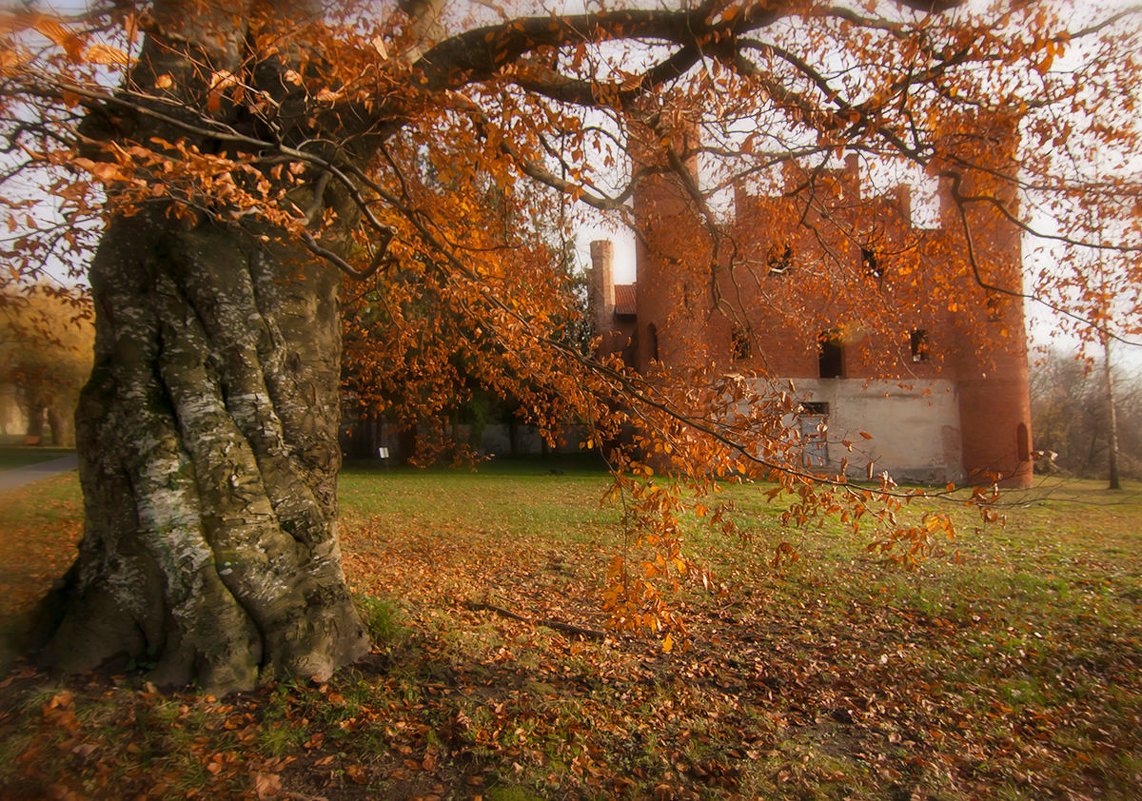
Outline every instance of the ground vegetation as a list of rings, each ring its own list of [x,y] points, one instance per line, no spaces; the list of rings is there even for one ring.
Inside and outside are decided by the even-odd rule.
[[[713,595],[682,588],[674,602],[693,634],[690,647],[667,649],[643,637],[609,634],[604,640],[551,627],[550,621],[598,631],[607,621],[596,600],[614,548],[610,532],[622,510],[597,502],[610,480],[605,470],[566,460],[447,471],[349,470],[341,481],[346,578],[376,647],[367,660],[324,681],[288,680],[230,696],[155,692],[142,662],[115,674],[55,679],[24,662],[8,667],[0,680],[0,794],[7,798],[152,797],[361,799],[720,798],[1134,798],[1142,778],[1142,655],[1138,553],[1142,500],[1136,483],[1110,494],[1101,482],[1051,479],[1015,496],[1007,525],[975,532],[976,514],[965,505],[957,515],[963,535],[944,555],[904,572],[836,525],[790,532],[780,519],[786,508],[742,487],[726,489],[758,542],[794,541],[803,557],[774,570],[767,551],[694,528],[695,546],[727,590]],[[74,474],[8,494],[0,510],[0,618],[27,611],[66,565],[81,534],[81,506]],[[934,502],[917,500],[909,514],[922,515]]]
[[[369,653],[369,637],[345,580],[337,531],[340,282],[377,276],[396,300],[384,312],[407,321],[402,336],[449,337],[458,356],[475,355],[493,387],[511,386],[529,415],[580,419],[592,432],[582,443],[591,450],[627,431],[636,449],[611,452],[616,494],[627,502],[619,546],[651,545],[648,560],[611,559],[603,598],[614,631],[653,631],[665,644],[685,635],[684,617],[662,600],[677,580],[709,587],[710,577],[684,549],[682,519],[692,513],[728,535],[738,526],[725,507],[655,478],[659,471],[685,478],[701,494],[719,477],[767,478],[798,501],[784,513],[791,526],[833,515],[913,561],[955,526],[941,512],[898,526],[908,496],[886,476],[872,489],[813,474],[798,463],[783,422],[795,408],[779,386],[762,393],[748,375],[640,376],[587,358],[565,335],[566,286],[522,240],[554,217],[525,210],[571,200],[629,222],[630,180],[671,180],[708,223],[718,214],[709,191],[798,160],[806,200],[834,160],[855,153],[874,169],[900,169],[945,182],[968,244],[961,259],[976,288],[931,292],[930,303],[986,310],[1012,294],[1033,296],[1096,335],[1128,337],[1142,318],[1129,292],[1137,260],[1100,260],[1123,270],[1094,273],[1080,254],[1134,254],[1138,247],[1138,29],[1135,11],[1029,4],[760,2],[712,0],[682,7],[606,7],[579,13],[505,4],[258,2],[159,0],[153,3],[99,2],[72,18],[41,13],[33,6],[3,12],[0,51],[4,257],[17,280],[34,279],[59,262],[87,275],[95,307],[95,366],[76,415],[86,525],[76,560],[43,607],[44,660],[64,670],[147,663],[156,683],[232,691],[292,677],[321,677]],[[986,247],[973,247],[972,231],[1012,224],[1060,253],[1022,289],[994,283]],[[685,233],[708,278],[735,249],[710,223]],[[985,162],[995,144],[981,117],[1017,121],[1021,145]],[[442,360],[409,374],[427,388],[455,386]],[[646,146],[630,170],[624,131],[633,123]],[[868,327],[888,325],[890,303],[868,305]],[[484,210],[494,207],[513,230],[493,236]],[[686,165],[705,160],[710,181],[700,185]]]

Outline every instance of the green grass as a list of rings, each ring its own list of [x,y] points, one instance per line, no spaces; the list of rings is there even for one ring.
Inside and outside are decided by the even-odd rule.
[[[553,544],[562,540],[587,538],[615,520],[614,511],[601,508],[599,500],[607,480],[602,473],[567,474],[558,476],[542,473],[493,475],[460,471],[426,473],[402,471],[379,476],[351,470],[341,476],[339,493],[347,515],[366,516],[405,527],[430,526],[436,532],[511,538],[519,535],[551,537]]]
[[[609,561],[622,547],[619,505],[599,503],[609,479],[591,465],[564,463],[558,476],[541,462],[507,462],[470,470],[414,471],[349,468],[341,480],[343,548],[349,582],[377,649],[367,661],[318,686],[303,679],[226,699],[148,693],[138,679],[86,677],[54,685],[35,671],[15,672],[0,704],[0,794],[32,796],[53,785],[98,798],[145,792],[143,777],[161,776],[169,792],[227,798],[253,794],[255,775],[303,797],[670,798],[762,797],[775,798],[1136,798],[1142,772],[1142,489],[1108,493],[1096,482],[1054,481],[1003,496],[1006,526],[979,526],[979,512],[950,501],[917,501],[901,518],[940,508],[955,516],[959,532],[943,553],[907,570],[865,549],[869,537],[829,523],[803,531],[779,526],[780,505],[767,503],[756,487],[727,484],[719,495],[753,539],[744,543],[690,520],[685,540],[689,553],[727,587],[720,595],[685,586],[667,597],[690,631],[689,647],[664,653],[655,638],[612,636],[602,642],[579,640],[542,625],[545,618],[602,629],[600,591]],[[18,550],[3,552],[11,576],[27,570],[29,542],[71,548],[79,513],[74,476],[62,476],[16,494],[0,511],[0,525],[24,538]],[[775,545],[792,542],[801,558],[771,568]],[[49,703],[65,690],[73,697],[76,725]],[[496,607],[521,615],[530,623],[499,615]]]

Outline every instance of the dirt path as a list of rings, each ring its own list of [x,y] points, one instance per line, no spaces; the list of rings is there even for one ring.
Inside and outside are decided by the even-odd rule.
[[[0,471],[0,494],[49,477],[56,474],[76,468],[78,463],[76,454],[70,454],[59,458],[9,470]]]

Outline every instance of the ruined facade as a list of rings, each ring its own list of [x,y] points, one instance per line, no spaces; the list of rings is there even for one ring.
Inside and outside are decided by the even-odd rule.
[[[620,354],[627,364],[645,373],[652,364],[666,370],[702,365],[750,376],[759,391],[792,385],[800,408],[791,424],[803,432],[803,465],[832,473],[842,468],[854,475],[888,469],[896,479],[941,484],[998,480],[1008,486],[1028,486],[1032,477],[1027,351],[1022,300],[1022,256],[1019,230],[987,196],[1013,211],[1016,197],[1002,176],[1016,153],[1015,123],[961,119],[947,125],[941,136],[957,156],[940,182],[940,226],[923,228],[913,224],[909,186],[876,196],[861,185],[859,157],[850,154],[843,169],[806,171],[786,165],[780,190],[762,194],[736,189],[733,219],[712,232],[696,208],[685,183],[697,178],[655,168],[655,157],[632,129],[632,155],[639,177],[634,208],[638,231],[636,284],[614,285],[611,242],[592,242],[591,311],[603,354]]]

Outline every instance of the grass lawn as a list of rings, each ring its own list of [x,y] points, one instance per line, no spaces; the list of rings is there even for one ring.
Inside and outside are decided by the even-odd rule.
[[[946,553],[910,571],[885,563],[865,548],[869,540],[834,528],[782,531],[779,513],[754,487],[727,487],[748,545],[696,528],[689,536],[692,553],[727,586],[719,595],[684,587],[671,601],[686,620],[691,642],[668,653],[653,639],[611,635],[602,641],[565,634],[539,621],[556,621],[596,631],[605,625],[599,596],[607,565],[620,547],[617,506],[599,504],[608,478],[581,463],[522,462],[469,471],[346,470],[341,486],[345,570],[378,646],[371,658],[320,686],[300,680],[226,698],[153,692],[139,674],[52,679],[18,661],[0,675],[0,797],[389,799],[698,798],[739,797],[826,799],[1138,798],[1142,789],[1142,487],[1109,494],[1097,483],[1054,480],[1005,497],[1007,524],[976,530],[977,512],[945,502],[962,524]],[[15,618],[65,568],[82,518],[74,476],[60,476],[4,496],[0,509],[0,617]],[[800,558],[772,568],[774,546],[792,543]],[[912,515],[936,503],[913,504]]]

